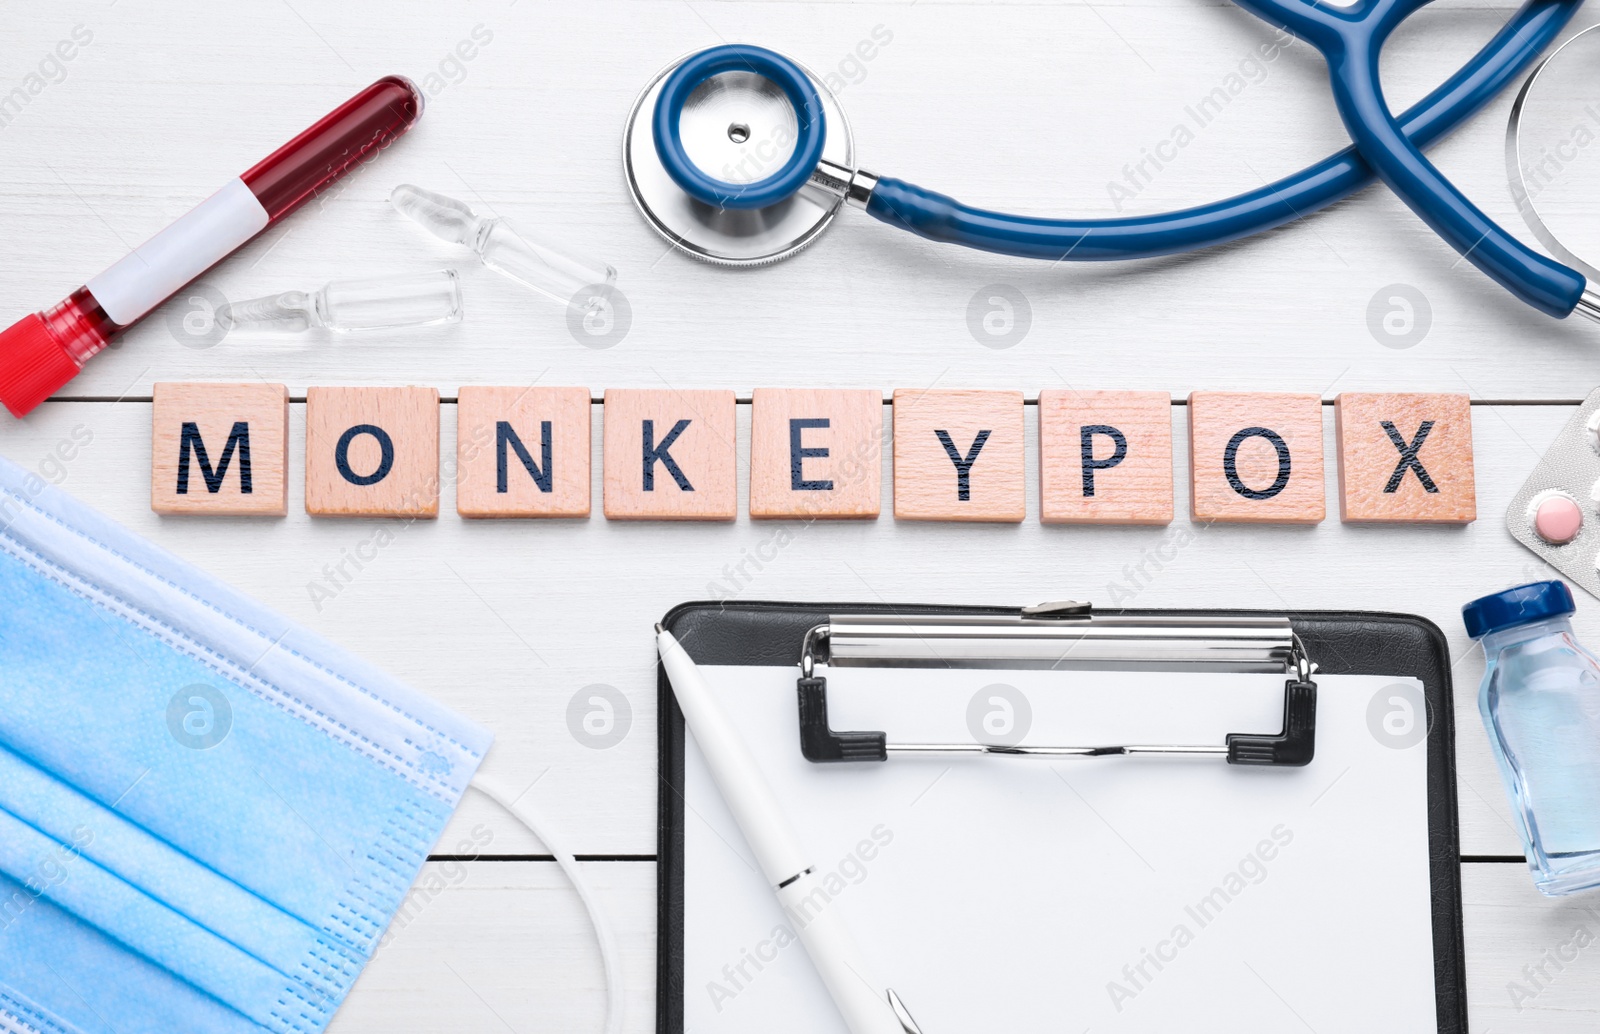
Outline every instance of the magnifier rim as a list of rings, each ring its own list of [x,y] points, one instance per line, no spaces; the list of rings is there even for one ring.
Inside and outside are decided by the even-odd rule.
[[[1599,22],[1577,33],[1546,56],[1530,73],[1512,105],[1507,127],[1506,154],[1508,177],[1515,186],[1514,200],[1525,222],[1538,239],[1558,257],[1582,271],[1591,282],[1600,281],[1600,269],[1566,247],[1544,221],[1532,199],[1521,158],[1520,132],[1523,113],[1534,87],[1548,66],[1573,44],[1600,29]]]
[[[668,174],[691,197],[721,209],[755,209],[768,207],[793,195],[809,181],[822,156],[826,139],[826,120],[819,95],[809,76],[792,60],[774,51],[748,44],[732,44],[704,49],[685,60],[667,77],[654,109],[653,126],[657,155]],[[714,76],[735,71],[751,71],[775,83],[784,93],[796,112],[799,139],[787,162],[773,175],[748,184],[735,184],[707,175],[690,159],[681,141],[680,126],[683,109],[694,89]]]

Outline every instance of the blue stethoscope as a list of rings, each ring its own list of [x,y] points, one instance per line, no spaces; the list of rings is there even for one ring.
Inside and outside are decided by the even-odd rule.
[[[1429,0],[1359,0],[1343,8],[1302,0],[1237,0],[1240,6],[1318,48],[1328,63],[1332,93],[1354,145],[1267,187],[1206,205],[1156,215],[1097,220],[1033,218],[978,209],[924,188],[856,168],[849,125],[830,90],[799,64],[773,51],[749,45],[722,45],[695,53],[661,72],[637,99],[625,134],[624,163],[630,190],[650,224],[676,246],[702,259],[735,266],[777,261],[812,243],[843,203],[926,238],[1006,255],[1049,260],[1100,261],[1142,258],[1192,251],[1249,236],[1317,211],[1379,177],[1455,250],[1520,299],[1561,319],[1575,312],[1600,321],[1600,294],[1579,271],[1532,250],[1479,210],[1421,152],[1480,109],[1545,50],[1572,17],[1583,0],[1529,0],[1471,60],[1415,106],[1396,118],[1383,100],[1378,68],[1380,49],[1394,29]]]

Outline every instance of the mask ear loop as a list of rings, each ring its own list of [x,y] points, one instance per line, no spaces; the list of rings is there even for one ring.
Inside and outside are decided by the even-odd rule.
[[[1525,221],[1537,238],[1554,254],[1585,273],[1592,280],[1600,280],[1600,269],[1566,247],[1541,217],[1533,201],[1521,158],[1520,135],[1523,117],[1533,90],[1544,72],[1569,47],[1600,29],[1600,25],[1594,25],[1576,34],[1552,52],[1533,69],[1520,90],[1512,107],[1508,122],[1505,150],[1508,176],[1514,201]],[[1588,45],[1598,42],[1592,39]]]
[[[623,993],[618,952],[613,932],[575,858],[524,805],[479,773],[470,785],[498,804],[534,834],[549,850],[582,900],[594,930],[602,958],[607,990],[607,1007],[604,1034],[619,1034],[623,1015]]]

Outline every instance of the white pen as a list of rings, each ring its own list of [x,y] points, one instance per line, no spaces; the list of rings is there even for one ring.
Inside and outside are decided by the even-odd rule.
[[[746,745],[713,696],[697,666],[669,631],[657,624],[659,653],[679,706],[723,796],[785,913],[796,927],[800,939],[852,1034],[921,1034],[895,993],[876,984],[867,974],[858,947],[834,905],[818,886],[820,879],[801,848],[770,787]]]

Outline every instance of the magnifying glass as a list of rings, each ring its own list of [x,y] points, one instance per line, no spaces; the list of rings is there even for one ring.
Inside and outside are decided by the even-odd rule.
[[[1600,28],[1599,24],[1577,34],[1548,56],[1526,80],[1513,106],[1507,130],[1506,159],[1512,194],[1529,228],[1552,253],[1596,280],[1600,280],[1600,179]]]

